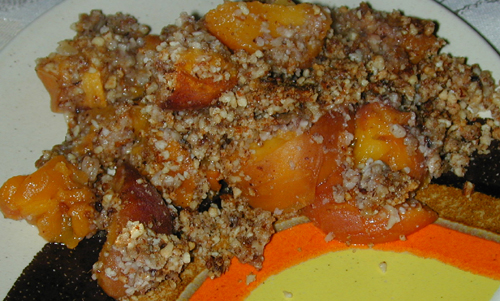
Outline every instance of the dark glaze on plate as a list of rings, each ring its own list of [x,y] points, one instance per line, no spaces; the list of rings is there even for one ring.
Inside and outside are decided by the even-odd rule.
[[[462,189],[465,182],[468,181],[475,185],[474,190],[500,199],[500,170],[499,166],[500,162],[500,150],[498,141],[494,141],[490,149],[490,154],[482,155],[475,154],[471,156],[471,160],[464,177],[459,177],[449,172],[437,179],[433,179],[432,183],[450,186]]]
[[[9,292],[4,301],[31,300],[36,301],[77,300],[109,301],[114,299],[108,297],[91,277],[92,271],[92,265],[97,261],[100,250],[106,239],[104,232],[100,232],[90,239],[85,239],[74,249],[69,249],[65,246],[60,244],[50,243],[46,244],[29,265],[26,267]]]

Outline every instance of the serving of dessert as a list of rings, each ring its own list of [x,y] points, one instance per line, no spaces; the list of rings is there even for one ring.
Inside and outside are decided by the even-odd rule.
[[[42,153],[32,174],[10,177],[0,189],[0,208],[6,218],[23,219],[36,226],[43,239],[73,249],[92,237],[107,235],[90,274],[109,297],[124,300],[176,300],[195,279],[222,276],[233,258],[260,269],[265,259],[264,250],[275,232],[309,220],[331,240],[368,245],[400,240],[436,221],[468,229],[483,237],[498,239],[500,206],[495,198],[476,197],[472,209],[460,211],[474,194],[474,184],[466,180],[459,194],[443,205],[443,195],[451,195],[447,187],[429,183],[445,174],[464,178],[473,157],[490,155],[500,137],[500,92],[491,74],[476,65],[468,65],[465,59],[440,52],[447,42],[436,35],[436,22],[404,15],[401,11],[381,12],[362,2],[358,7],[326,6],[280,0],[266,2],[222,2],[200,17],[184,13],[153,35],[149,26],[126,13],[107,14],[98,9],[83,13],[72,27],[75,37],[61,41],[55,50],[38,59],[34,70],[49,94],[51,110],[66,117],[67,131],[63,141]],[[482,214],[468,214],[480,208]]]

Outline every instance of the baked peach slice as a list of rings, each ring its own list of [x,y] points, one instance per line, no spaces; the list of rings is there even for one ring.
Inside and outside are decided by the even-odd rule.
[[[36,73],[51,97],[51,110],[56,113],[61,113],[66,112],[64,91],[66,83],[65,82],[64,74],[70,73],[70,66],[65,56],[61,55],[54,55],[51,62],[44,65],[42,64],[38,65],[36,69]],[[103,108],[107,106],[106,96],[103,86],[101,73],[96,67],[89,67],[86,71],[82,71],[81,79],[78,84],[84,95],[78,103],[79,107],[84,109]]]
[[[280,39],[289,39],[302,44],[306,46],[302,54],[303,68],[321,51],[322,43],[332,23],[329,13],[312,4],[300,4],[296,5],[290,1],[277,1],[273,4],[268,4],[255,1],[253,2],[226,2],[205,14],[205,25],[210,33],[214,35],[231,50],[244,50],[251,53],[273,49]]]
[[[107,229],[107,239],[100,253],[98,268],[94,268],[95,273],[98,283],[105,292],[110,296],[114,298],[119,298],[127,295],[127,285],[126,278],[122,271],[119,267],[120,259],[122,255],[119,250],[113,247],[116,240],[126,226],[129,221],[133,222],[138,221],[157,233],[166,234],[172,234],[174,229],[173,223],[174,215],[168,207],[155,187],[145,180],[139,172],[133,167],[126,162],[117,169],[117,173],[115,177],[114,188],[118,194],[121,202],[121,209],[112,215],[110,224]]]
[[[290,211],[295,209],[299,209],[309,204],[314,200],[316,183],[321,161],[319,157],[319,148],[306,134],[298,135],[293,132],[287,132],[279,135],[267,141],[260,147],[255,149],[255,153],[242,170],[245,175],[245,180],[241,183],[241,187],[251,206],[261,208],[269,211],[280,210]]]
[[[388,205],[383,207],[374,215],[366,216],[361,214],[359,208],[346,202],[343,203],[327,202],[318,199],[314,204],[303,209],[302,213],[306,216],[319,228],[324,232],[331,235],[332,239],[355,244],[372,244],[400,240],[437,220],[438,216],[433,210],[417,201],[409,201],[393,207]]]
[[[424,156],[418,149],[418,144],[412,145],[407,141],[411,141],[412,136],[406,129],[412,118],[412,113],[408,112],[402,112],[392,107],[378,103],[370,103],[359,108],[356,114],[354,157],[356,164],[363,164],[369,159],[375,161],[380,160],[390,166],[392,170],[399,171],[405,171],[414,179],[421,180],[426,172],[424,164]]]
[[[344,163],[347,155],[347,150],[352,141],[352,134],[354,131],[354,120],[350,114],[344,115],[335,112],[331,112],[318,120],[311,130],[314,135],[319,135],[324,138],[323,142],[322,157],[322,163],[318,175],[315,196],[316,199],[331,199],[334,187],[343,184]],[[326,135],[323,133],[330,133]]]
[[[310,130],[300,135],[294,132],[281,133],[275,137],[265,142],[262,146],[253,148],[254,153],[242,170],[246,176],[240,186],[250,205],[270,211],[278,210],[291,211],[302,208],[310,204],[315,200],[317,187],[337,179],[341,175],[342,169],[341,158],[342,150],[339,146],[340,137],[345,134],[348,124],[341,114],[332,112],[323,116],[312,126]]]
[[[342,178],[336,177],[325,186],[317,188],[317,198],[313,204],[304,208],[301,212],[325,233],[331,233],[334,238],[341,241],[364,244],[379,243],[397,240],[418,230],[433,222],[437,219],[437,214],[429,208],[416,201],[411,200],[395,206],[387,205],[379,207],[372,215],[363,214],[357,206],[347,201],[337,203],[333,198],[331,188],[342,183]],[[354,125],[354,160],[357,165],[365,163],[370,159],[382,161],[395,171],[406,171],[414,180],[422,180],[426,173],[423,154],[414,146],[407,145],[405,138],[411,135],[405,129],[412,117],[411,113],[401,112],[389,106],[376,103],[363,105],[356,113]]]
[[[6,181],[0,190],[0,208],[5,217],[13,219],[24,219],[38,228],[40,236],[50,242],[64,243],[69,248],[75,248],[80,241],[88,235],[95,233],[96,228],[93,222],[98,212],[94,208],[95,197],[91,189],[86,185],[88,180],[87,175],[72,164],[62,156],[56,156],[47,162],[35,172],[29,175],[16,176]]]
[[[206,52],[200,49],[190,49],[181,54],[179,59],[175,65],[175,86],[173,91],[164,104],[167,109],[179,110],[184,109],[197,109],[213,105],[217,98],[224,92],[234,87],[237,83],[237,71],[235,66],[228,58],[221,54],[213,52]]]

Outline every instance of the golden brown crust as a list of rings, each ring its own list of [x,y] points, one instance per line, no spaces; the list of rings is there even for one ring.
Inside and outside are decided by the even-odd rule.
[[[482,193],[474,192],[469,195],[464,194],[462,190],[457,188],[434,184],[432,184],[417,193],[416,199],[426,204],[438,213],[440,217],[437,223],[443,226],[484,238],[500,242],[500,200]]]

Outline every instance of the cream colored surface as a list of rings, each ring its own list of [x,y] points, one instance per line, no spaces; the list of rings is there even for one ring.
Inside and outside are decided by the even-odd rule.
[[[475,301],[490,300],[498,287],[500,282],[489,278],[472,274],[442,263],[433,259],[425,259],[409,254],[388,252],[372,250],[347,250],[327,254],[298,265],[268,279],[251,294],[247,301],[268,300],[266,301],[330,300],[340,301],[347,300],[401,300],[410,301],[424,300],[429,301],[434,300]]]

